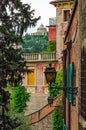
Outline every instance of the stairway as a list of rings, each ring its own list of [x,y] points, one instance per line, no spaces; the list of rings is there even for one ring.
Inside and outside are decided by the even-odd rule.
[[[45,118],[47,116],[54,110],[55,106],[58,106],[58,108],[61,104],[62,99],[62,95],[60,95],[56,97],[53,102],[52,106],[50,107],[48,104],[41,108],[41,109],[34,112],[26,116],[28,116],[27,124],[31,124],[30,125],[38,122]]]

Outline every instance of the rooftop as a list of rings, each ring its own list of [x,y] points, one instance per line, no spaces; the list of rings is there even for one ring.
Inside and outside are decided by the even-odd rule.
[[[70,2],[75,0],[54,0],[49,3],[52,4],[53,4],[61,2]]]

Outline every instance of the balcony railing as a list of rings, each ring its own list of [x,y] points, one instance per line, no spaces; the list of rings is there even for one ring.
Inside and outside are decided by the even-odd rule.
[[[55,61],[56,59],[56,53],[55,52],[52,52],[48,53],[24,53],[23,56],[25,60],[29,62],[34,61]]]

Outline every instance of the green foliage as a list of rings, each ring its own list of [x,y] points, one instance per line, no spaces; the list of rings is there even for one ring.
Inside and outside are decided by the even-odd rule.
[[[52,130],[62,130],[62,114],[61,110],[57,107],[56,106],[52,115]]]
[[[30,128],[29,124],[26,124],[27,120],[28,120],[28,116],[24,116],[24,111],[23,113],[24,105],[26,106],[25,101],[26,97],[29,101],[28,97],[29,98],[30,98],[30,94],[26,92],[26,89],[21,85],[19,85],[15,87],[10,87],[10,83],[9,85],[8,83],[7,88],[5,88],[5,91],[10,93],[10,97],[11,97],[9,106],[7,107],[11,110],[7,112],[8,124],[9,124],[11,125],[7,125],[6,128],[10,130],[28,130],[26,129],[30,130]],[[16,106],[16,102],[17,103],[18,103],[15,109],[14,104],[15,104]],[[22,107],[22,111],[17,111],[21,109]],[[18,99],[19,102],[17,102],[15,101]],[[23,106],[21,106],[23,102],[24,102]],[[19,98],[21,98],[20,101],[19,100]],[[22,95],[19,95],[20,94]]]
[[[8,127],[10,127],[11,121],[9,123],[9,114],[7,118],[7,116],[9,100],[10,100],[10,96],[7,95],[10,95],[6,92],[5,91],[6,85],[8,81],[11,83],[15,84],[13,85],[20,83],[22,79],[22,75],[21,75],[24,71],[25,66],[25,62],[21,54],[21,49],[19,48],[22,42],[22,37],[23,33],[27,30],[28,27],[35,26],[40,17],[36,18],[34,16],[34,10],[31,10],[31,6],[27,4],[24,4],[20,1],[22,0],[0,0],[0,128],[4,130],[6,130],[8,124]]]
[[[59,107],[55,107],[54,111],[52,115],[52,130],[62,130],[62,111],[63,110],[59,109]],[[54,98],[55,97],[62,92],[59,88],[58,90],[58,86],[60,88],[62,85],[62,70],[59,70],[58,72],[57,70],[56,79],[55,83],[52,83],[51,87],[52,85],[52,89],[51,90],[49,85],[49,91],[50,95]]]
[[[50,85],[48,85],[48,88],[49,94],[52,98],[56,97],[59,93],[59,91],[57,91],[57,83],[53,83]]]
[[[58,89],[59,86],[59,89],[62,85],[62,70],[58,70],[56,75],[56,79],[55,83],[52,83],[50,87],[50,84],[48,85],[49,95],[54,98],[55,97],[62,92],[60,91],[62,90]]]
[[[26,90],[24,86],[20,85],[18,85],[14,90],[11,97],[12,98],[11,102],[14,109],[18,112],[23,112],[24,108],[27,106],[26,103],[28,101],[29,101],[30,94],[26,92]]]
[[[56,50],[56,41],[49,41],[48,43],[48,47],[47,48],[49,52],[57,51]]]
[[[10,111],[6,114],[11,118],[9,119],[10,123],[10,127],[7,126],[6,128],[9,130],[30,130],[30,128],[29,124],[26,124],[27,120],[29,120],[27,116],[24,116],[24,115],[23,111],[22,113],[16,112],[16,110],[12,108],[11,104],[9,107],[10,107]]]
[[[47,51],[47,45],[48,39],[48,35],[31,35],[27,34],[23,37],[24,41],[24,42],[22,46],[22,52],[25,53],[36,53],[43,52]]]
[[[56,76],[56,80],[57,86],[61,87],[62,85],[62,70],[58,70]]]

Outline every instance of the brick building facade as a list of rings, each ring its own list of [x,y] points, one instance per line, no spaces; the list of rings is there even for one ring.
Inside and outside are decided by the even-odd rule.
[[[81,80],[79,82],[80,85],[79,86],[80,93],[79,94],[79,100],[80,98],[79,103],[80,101],[79,106],[79,114],[80,112],[79,117],[79,130],[86,130],[86,21],[85,23],[86,19],[86,1],[78,0],[78,4],[79,16],[79,45],[82,56],[81,54],[81,60],[80,64],[81,68],[81,74],[80,72],[81,76]]]
[[[65,38],[65,42],[66,48],[63,52],[63,71],[64,73],[63,84],[66,88],[66,92],[64,94],[64,122],[63,129],[68,130],[86,130],[86,39],[86,34],[85,29],[86,25],[84,21],[85,21],[86,15],[86,2],[83,3],[81,0],[75,0],[75,3],[70,21],[68,25],[68,26]],[[73,89],[76,87],[77,87],[78,92]],[[75,93],[77,92],[77,94]]]
[[[73,10],[73,13],[70,20],[67,30],[67,32],[65,38],[65,42],[66,48],[67,49],[63,50],[63,64],[64,80],[64,85],[66,88],[66,92],[64,94],[64,98],[65,96],[64,101],[64,127],[67,127],[64,129],[71,130],[78,130],[78,105],[79,99],[78,101],[78,96],[75,92],[74,94],[74,88],[76,88],[80,85],[78,84],[79,78],[79,72],[78,70],[80,69],[79,62],[79,55],[78,38],[78,11],[77,6],[76,4]]]

